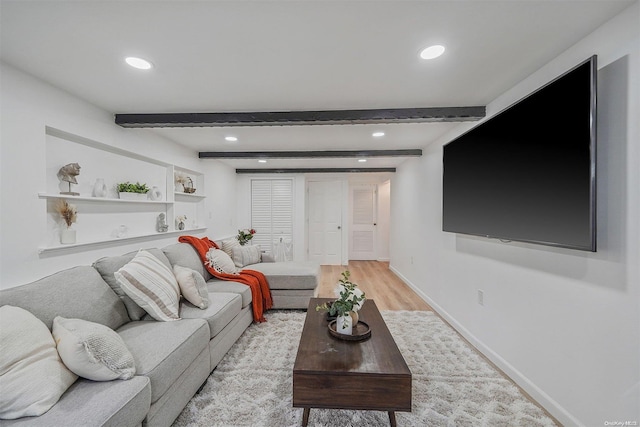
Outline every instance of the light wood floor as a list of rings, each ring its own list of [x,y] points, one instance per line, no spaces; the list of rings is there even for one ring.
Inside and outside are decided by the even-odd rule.
[[[320,281],[318,289],[318,297],[335,298],[334,290],[343,271],[349,270],[351,274],[351,281],[357,285],[365,293],[366,299],[374,299],[379,310],[423,310],[432,311],[431,307],[389,269],[389,263],[377,261],[350,261],[348,266],[336,265],[322,265]]]

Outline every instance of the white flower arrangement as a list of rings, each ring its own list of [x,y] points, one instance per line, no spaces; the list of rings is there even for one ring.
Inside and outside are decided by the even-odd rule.
[[[174,177],[175,182],[183,185],[187,182],[188,178],[189,177],[185,174],[181,172],[175,172]]]

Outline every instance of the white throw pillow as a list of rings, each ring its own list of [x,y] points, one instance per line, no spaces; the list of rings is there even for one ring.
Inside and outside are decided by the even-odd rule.
[[[58,316],[54,319],[52,333],[57,345],[58,352],[65,365],[77,375],[95,381],[108,381],[116,379],[128,380],[135,375],[135,360],[122,339],[115,331],[104,325],[80,319],[68,319]]]
[[[173,271],[179,285],[181,292],[185,299],[186,299],[195,306],[201,309],[206,309],[209,305],[209,297],[207,285],[201,274],[194,270],[177,265],[174,265]]]
[[[236,267],[241,268],[248,265],[260,263],[261,259],[261,253],[259,245],[247,245],[245,246],[239,246],[233,249],[233,260]]]
[[[161,261],[149,252],[141,249],[131,261],[114,273],[116,279],[123,291],[156,320],[163,321],[179,320],[179,286],[171,270]]]
[[[40,416],[56,404],[62,395],[76,380],[77,376],[63,364],[56,350],[55,342],[47,326],[27,310],[9,305],[0,306],[0,419],[13,419],[28,416]]]
[[[207,264],[211,266],[214,270],[220,273],[233,274],[238,274],[238,271],[233,261],[230,256],[223,251],[219,249],[211,248],[207,253]]]

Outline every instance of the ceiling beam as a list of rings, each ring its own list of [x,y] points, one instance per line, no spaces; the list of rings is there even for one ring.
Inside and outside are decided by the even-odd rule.
[[[184,113],[161,113],[115,114],[115,123],[126,128],[186,127],[262,126],[324,125],[356,124],[405,123],[478,121],[485,116],[485,106],[469,106],[464,107],[399,108],[393,109],[335,110],[313,111],[255,112]]]
[[[272,168],[258,169],[260,168],[252,169],[236,169],[236,174],[268,174],[299,173],[379,173],[383,172],[390,173],[396,173],[396,167],[380,167],[378,168]]]
[[[418,157],[422,155],[422,149],[398,149],[396,150],[338,150],[316,151],[267,151],[245,152],[199,152],[199,158],[204,159],[208,158],[213,159],[280,159],[303,158],[354,158],[387,157]]]

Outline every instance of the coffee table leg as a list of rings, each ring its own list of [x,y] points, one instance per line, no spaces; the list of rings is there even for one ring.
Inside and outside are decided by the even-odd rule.
[[[393,411],[389,411],[388,413],[391,427],[396,427],[396,421],[395,412]]]
[[[310,408],[309,407],[305,407],[307,408],[304,408],[303,416],[302,427],[307,427],[310,412]]]

